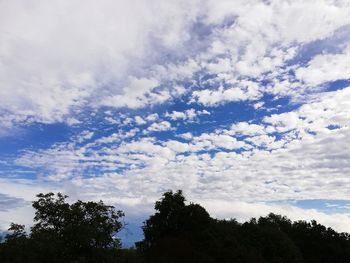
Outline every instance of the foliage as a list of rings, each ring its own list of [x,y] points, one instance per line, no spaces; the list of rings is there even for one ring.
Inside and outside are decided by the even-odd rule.
[[[257,220],[254,218],[242,224],[233,219],[229,220],[219,220],[211,218],[204,208],[196,204],[191,203],[187,205],[181,191],[174,192],[170,191],[163,194],[162,199],[156,202],[155,207],[156,213],[143,223],[144,240],[137,244],[138,249],[142,254],[146,263],[196,262],[200,263],[209,262],[232,263],[236,262],[243,263],[273,263],[330,262],[341,263],[350,262],[350,238],[348,234],[335,232],[333,229],[324,227],[315,221],[308,223],[304,221],[292,222],[287,218],[279,215],[271,214],[265,217],[261,217]]]
[[[25,226],[12,223],[4,240],[0,245],[0,262],[10,263],[47,263],[90,263],[94,262],[108,263],[112,262],[127,263],[187,263],[305,263],[350,263],[350,236],[346,233],[339,233],[314,221],[309,222],[301,221],[294,222],[283,216],[272,214],[257,219],[253,218],[249,222],[239,223],[235,219],[225,220],[213,219],[204,208],[197,204],[187,203],[181,191],[174,192],[170,191],[163,194],[162,198],[155,203],[155,213],[146,220],[143,225],[144,239],[136,244],[136,248],[122,249],[121,244],[116,235],[123,225],[120,220],[124,214],[101,202],[86,202],[78,201],[72,204],[67,203],[65,195],[49,193],[37,195],[38,199],[32,203],[35,210],[34,224],[29,234],[25,232]]]
[[[118,254],[117,259],[115,262],[122,263],[140,263],[142,262],[142,258],[140,253],[134,248],[126,248],[118,250]]]
[[[37,194],[38,199],[31,204],[35,210],[34,224],[28,237],[24,231],[24,226],[12,224],[9,231],[13,233],[6,236],[6,241],[3,246],[1,256],[2,262],[15,262],[13,258],[19,258],[17,262],[112,262],[116,256],[116,249],[120,248],[120,241],[115,235],[122,227],[120,219],[124,214],[120,211],[116,211],[114,207],[105,205],[102,201],[98,202],[88,202],[78,201],[72,204],[66,202],[67,197],[59,193],[55,196],[52,192],[47,194]]]
[[[156,202],[155,207],[156,213],[147,220],[144,224],[143,228],[145,239],[137,244],[139,250],[143,252],[146,262],[173,262],[177,262],[189,260],[191,261],[202,257],[201,249],[205,246],[206,241],[211,235],[213,221],[203,207],[196,204],[185,205],[185,199],[180,190],[174,193],[170,191],[163,194],[162,200]]]

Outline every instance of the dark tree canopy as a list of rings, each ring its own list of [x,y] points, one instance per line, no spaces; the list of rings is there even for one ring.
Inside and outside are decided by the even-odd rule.
[[[96,202],[88,202],[78,201],[72,204],[65,201],[67,197],[59,193],[55,196],[52,192],[47,194],[37,194],[38,199],[31,204],[35,210],[34,224],[28,237],[24,231],[24,226],[12,224],[9,230],[12,234],[7,235],[1,262],[13,262],[14,252],[12,248],[26,252],[19,256],[19,262],[112,262],[115,256],[115,249],[120,248],[120,242],[116,235],[117,232],[121,230],[122,226],[120,219],[124,214],[120,211],[116,211],[114,207],[105,205],[102,201]]]
[[[88,202],[78,201],[70,205],[64,200],[68,197],[58,193],[56,200],[53,193],[47,194],[40,194],[36,197],[40,198],[33,203],[33,208],[36,210],[34,219],[36,223],[31,229],[31,235],[34,237],[43,237],[48,233],[52,233],[57,236],[60,240],[74,249],[78,245],[80,249],[93,249],[116,248],[120,247],[120,243],[115,234],[122,228],[122,224],[119,220],[124,214],[120,211],[115,211],[113,207],[105,205],[102,201],[96,202]]]
[[[136,244],[136,248],[122,249],[121,244],[116,235],[123,225],[120,221],[124,214],[101,202],[88,202],[78,201],[72,204],[66,203],[66,195],[50,193],[37,195],[38,199],[32,203],[35,210],[34,224],[28,235],[23,225],[11,224],[9,231],[0,245],[0,263],[93,263],[97,262],[106,263],[114,262],[129,263],[236,263],[350,263],[350,236],[346,233],[339,233],[316,222],[297,221],[293,222],[284,216],[273,214],[248,221],[244,223],[238,223],[235,219],[223,220],[212,218],[204,208],[197,204],[187,203],[181,191],[173,192],[168,190],[155,205],[155,213],[146,220],[143,225],[144,239]]]
[[[149,218],[144,224],[143,228],[145,239],[137,244],[138,248],[144,252],[145,262],[169,262],[192,261],[202,257],[200,248],[202,247],[210,235],[211,227],[213,221],[205,209],[197,204],[185,205],[185,199],[181,191],[174,192],[170,191],[163,194],[163,198],[155,203],[155,207],[156,213]]]
[[[257,221],[254,217],[248,222],[242,224],[233,219],[229,220],[219,220],[211,218],[204,208],[197,204],[186,204],[181,191],[174,192],[170,191],[163,194],[162,198],[155,204],[155,214],[145,221],[143,226],[144,240],[136,245],[143,255],[145,263],[156,263],[186,262],[199,263],[211,262],[224,263],[300,263],[304,262],[313,263],[346,263],[350,263],[350,239],[348,234],[335,232],[333,229],[324,227],[315,221],[308,223],[304,221],[292,222],[288,218],[270,213],[267,217],[260,217]]]

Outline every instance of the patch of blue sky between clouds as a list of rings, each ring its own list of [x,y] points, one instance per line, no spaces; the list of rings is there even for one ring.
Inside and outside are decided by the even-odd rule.
[[[325,213],[331,215],[335,213],[339,213],[348,215],[350,212],[350,201],[348,200],[316,199],[307,199],[303,200],[292,200],[274,201],[269,203],[274,204],[278,204],[291,205],[304,209],[314,209]]]
[[[24,186],[27,200],[33,198],[32,185],[28,181],[45,189],[61,189],[76,198],[104,198],[108,201],[139,212],[134,218],[143,218],[145,209],[164,191],[170,188],[183,188],[190,198],[206,201],[213,206],[222,202],[241,202],[233,208],[252,207],[249,211],[275,209],[259,204],[297,200],[288,204],[294,206],[298,215],[317,216],[326,221],[337,224],[321,214],[309,214],[307,210],[313,208],[328,215],[347,212],[349,195],[346,187],[349,156],[343,148],[348,144],[350,106],[348,102],[350,79],[346,62],[350,58],[349,19],[350,7],[343,3],[320,2],[316,3],[253,2],[249,4],[238,1],[235,6],[229,1],[207,1],[201,7],[196,0],[186,9],[181,1],[168,3],[175,10],[167,10],[166,3],[162,8],[174,19],[172,23],[147,17],[154,11],[154,6],[141,10],[149,20],[143,21],[151,30],[146,30],[138,19],[131,22],[130,36],[121,34],[137,51],[124,47],[120,50],[114,49],[115,37],[107,38],[105,43],[87,42],[88,47],[95,50],[92,54],[82,47],[82,54],[74,44],[71,48],[81,55],[76,57],[66,50],[59,49],[65,59],[75,65],[70,72],[63,71],[58,75],[54,66],[50,80],[44,80],[41,70],[30,72],[46,83],[48,88],[36,87],[36,79],[27,79],[34,95],[29,96],[23,87],[16,93],[11,93],[9,88],[2,93],[9,97],[2,102],[9,107],[0,111],[0,177],[8,181],[7,187]],[[226,214],[216,207],[221,216],[235,215],[231,207]],[[128,65],[120,65],[116,61],[125,55]],[[63,87],[54,81],[57,76],[63,76]],[[80,73],[80,64],[92,66],[84,68],[87,72]],[[100,36],[99,29],[91,25],[91,30]],[[18,74],[27,73],[26,68],[19,67]],[[4,78],[9,87],[16,82]],[[9,105],[6,100],[24,103]],[[139,40],[135,35],[141,28],[142,32]],[[49,62],[41,56],[40,61],[44,64]],[[339,185],[346,185],[341,190],[335,190]],[[294,21],[297,13],[301,21]],[[244,218],[242,210],[236,214]],[[125,240],[133,239],[125,233]],[[143,32],[150,32],[150,36],[144,36]],[[77,28],[83,35],[86,30]],[[93,55],[88,60],[84,55]],[[343,217],[337,218],[339,225]]]

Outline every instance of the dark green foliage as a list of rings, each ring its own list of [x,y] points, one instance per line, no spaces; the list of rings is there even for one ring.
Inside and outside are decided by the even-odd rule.
[[[0,262],[11,262],[15,263],[26,262],[29,256],[26,249],[28,246],[28,240],[26,234],[24,230],[24,225],[20,225],[12,223],[8,230],[12,233],[6,235],[5,237],[6,243],[2,244],[0,248]]]
[[[163,193],[162,199],[155,203],[156,213],[144,222],[143,228],[145,239],[137,244],[138,249],[143,256],[146,263],[196,262],[201,263],[209,262],[228,263],[281,263],[324,262],[341,263],[350,262],[350,238],[348,234],[340,234],[313,221],[312,224],[302,221],[292,223],[288,218],[273,214],[241,224],[234,220],[219,220],[211,218],[204,208],[196,204],[186,205],[181,191]]]
[[[349,234],[345,233],[338,233],[331,229],[319,224],[315,220],[310,223],[303,221],[298,221],[293,224],[290,233],[293,239],[300,249],[306,262],[350,262],[350,238]]]
[[[129,248],[127,249],[122,249],[118,250],[117,260],[114,262],[123,263],[141,263],[142,261],[142,257],[140,253],[134,248]]]
[[[146,262],[183,262],[199,260],[202,262],[212,262],[211,259],[204,259],[202,251],[208,246],[207,241],[212,235],[212,226],[214,222],[204,208],[196,204],[185,205],[185,199],[180,190],[175,193],[171,192],[164,193],[162,200],[155,203],[156,213],[146,221],[143,228],[145,239],[137,244],[139,250],[143,252]]]
[[[254,218],[242,224],[233,219],[229,220],[220,220],[212,218],[202,206],[192,203],[186,204],[185,199],[181,191],[174,192],[170,191],[163,194],[162,198],[155,204],[155,214],[145,221],[143,226],[144,240],[137,243],[137,248],[121,249],[119,240],[115,235],[122,227],[120,219],[124,214],[120,211],[115,211],[113,207],[104,205],[102,201],[98,202],[86,202],[78,201],[72,204],[66,203],[66,196],[59,194],[39,194],[37,201],[33,202],[35,213],[34,224],[28,236],[23,225],[11,224],[9,231],[0,245],[0,263],[7,263],[93,263],[97,262],[106,263],[114,262],[127,263],[231,263],[350,263],[350,234],[336,232],[332,229],[319,224],[315,221],[308,222],[302,221],[293,222],[285,217],[273,214],[258,219]]]
[[[9,230],[12,234],[6,236],[6,242],[2,245],[1,262],[48,262],[52,263],[59,262],[85,262],[114,262],[116,256],[116,252],[120,247],[120,242],[115,235],[122,227],[120,219],[124,214],[120,211],[115,211],[114,207],[105,205],[102,201],[98,202],[88,202],[78,201],[72,204],[66,202],[67,197],[59,193],[56,197],[53,193],[37,195],[38,200],[33,202],[32,206],[35,210],[34,225],[31,229],[31,233],[28,237],[24,231],[24,226],[12,224]]]

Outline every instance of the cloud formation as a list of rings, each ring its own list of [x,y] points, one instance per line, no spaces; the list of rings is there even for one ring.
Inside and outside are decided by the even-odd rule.
[[[322,222],[347,230],[348,215],[344,213],[330,216],[320,211],[299,208],[292,204],[285,206],[271,204],[287,200],[328,199],[341,200],[350,199],[347,176],[350,171],[348,145],[350,114],[350,37],[350,5],[348,1],[262,1],[198,0],[189,2],[180,0],[122,1],[103,0],[97,4],[93,1],[15,1],[0,3],[0,141],[5,146],[0,153],[4,161],[0,163],[2,195],[31,200],[37,191],[62,190],[76,198],[102,198],[135,212],[150,211],[152,203],[167,189],[183,189],[189,199],[204,203],[213,214],[223,217],[236,216],[241,219],[269,211],[309,218],[314,217]],[[9,146],[5,140],[7,135],[17,135],[20,140]],[[58,136],[52,132],[59,123],[65,127]],[[12,177],[4,175],[10,168]]]
[[[1,10],[0,82],[1,86],[0,95],[1,113],[8,115],[7,119],[2,118],[2,125],[7,126],[20,122],[40,122],[49,123],[66,121],[68,117],[89,103],[107,105],[118,107],[139,107],[162,99],[154,95],[151,100],[143,96],[157,86],[157,80],[136,77],[129,79],[124,76],[140,71],[145,67],[144,63],[151,63],[161,53],[152,51],[155,43],[163,50],[176,50],[188,38],[187,27],[190,20],[194,19],[196,12],[196,1],[191,4],[185,3],[189,8],[182,8],[186,1],[149,1],[114,1],[104,0],[98,4],[94,1],[53,1],[49,3],[42,1],[25,1],[18,0],[10,2],[1,2]],[[99,100],[95,101],[96,95]]]

